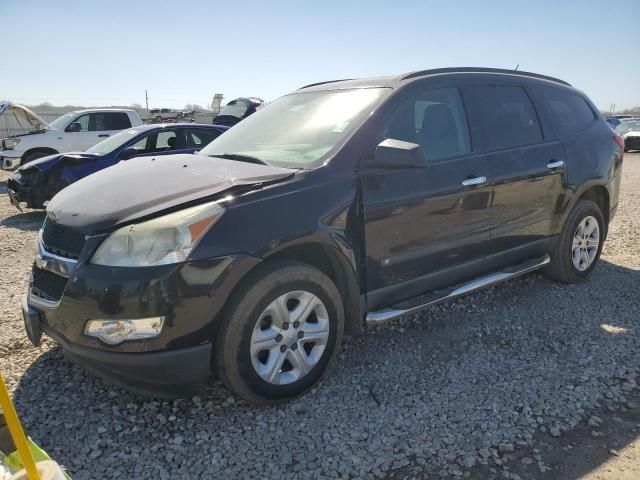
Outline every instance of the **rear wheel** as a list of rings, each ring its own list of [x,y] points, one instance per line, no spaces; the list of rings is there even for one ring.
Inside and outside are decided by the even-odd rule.
[[[262,268],[248,279],[233,296],[226,310],[216,340],[216,368],[218,375],[228,388],[244,399],[259,404],[271,404],[290,399],[308,390],[320,379],[337,353],[343,333],[344,325],[342,300],[336,287],[328,277],[318,270],[308,265],[296,262],[275,262]]]
[[[587,280],[599,259],[604,241],[605,229],[604,218],[600,208],[596,203],[588,200],[580,200],[569,214],[559,238],[551,253],[551,263],[545,268],[544,273],[552,279],[565,283],[578,283]]]

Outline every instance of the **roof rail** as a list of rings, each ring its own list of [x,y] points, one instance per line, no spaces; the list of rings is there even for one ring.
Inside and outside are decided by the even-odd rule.
[[[458,67],[454,68],[446,68],[434,69],[411,72],[404,75],[400,78],[404,80],[422,76],[451,73],[493,73],[517,75],[547,80],[566,85],[571,86],[568,82],[552,77],[548,76],[524,71],[489,68],[467,67]]]
[[[348,79],[341,79],[325,81],[309,84],[301,87],[297,90],[300,90],[316,86],[343,81],[354,80],[350,78]]]

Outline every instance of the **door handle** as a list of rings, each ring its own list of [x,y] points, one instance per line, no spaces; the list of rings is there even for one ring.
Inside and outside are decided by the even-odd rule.
[[[552,160],[547,164],[547,168],[550,169],[557,169],[563,167],[564,163],[564,162],[560,160],[558,161]]]
[[[479,176],[481,177],[470,178],[463,180],[462,183],[463,186],[471,186],[480,185],[486,183],[487,180],[485,176]]]
[[[99,137],[109,137],[109,134],[101,134],[99,135],[97,136]]]

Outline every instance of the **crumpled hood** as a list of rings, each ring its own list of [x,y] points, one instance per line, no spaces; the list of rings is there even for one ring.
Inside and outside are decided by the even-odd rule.
[[[84,178],[64,189],[54,196],[47,208],[47,215],[55,221],[87,233],[96,233],[109,230],[118,225],[188,202],[212,196],[238,185],[248,185],[285,179],[294,174],[296,170],[190,154],[179,154],[154,157],[142,157],[122,162]]]
[[[55,154],[40,158],[30,162],[19,169],[24,169],[34,167],[42,171],[47,171],[59,163],[62,159],[67,158],[73,159],[78,163],[82,163],[83,160],[93,160],[101,156],[95,153],[77,152],[69,152],[71,153]]]

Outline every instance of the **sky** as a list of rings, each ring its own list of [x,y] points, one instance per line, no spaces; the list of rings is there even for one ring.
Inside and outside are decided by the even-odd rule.
[[[241,96],[257,96],[269,101],[309,83],[334,79],[389,75],[431,68],[469,66],[519,69],[562,78],[583,91],[603,110],[615,103],[617,110],[640,105],[640,0],[559,0],[351,1],[347,0],[283,1],[228,1],[184,0],[167,2],[140,0],[79,1],[65,0],[0,0],[0,14],[3,60],[0,67],[0,98],[27,104],[49,102],[55,105],[145,105],[145,89],[149,95],[149,107],[182,108],[187,102],[208,106],[214,93],[223,93],[226,101]]]

